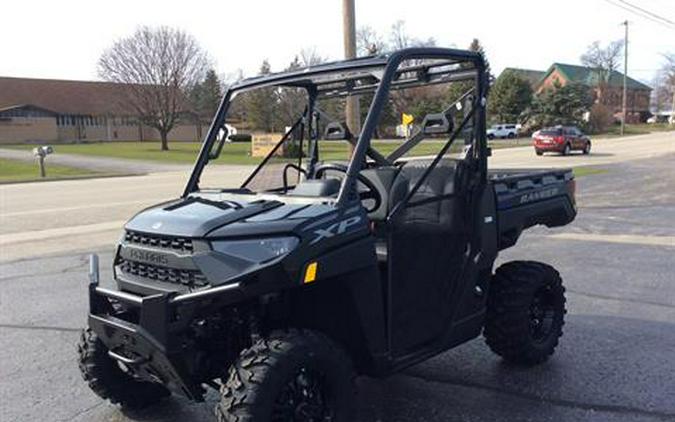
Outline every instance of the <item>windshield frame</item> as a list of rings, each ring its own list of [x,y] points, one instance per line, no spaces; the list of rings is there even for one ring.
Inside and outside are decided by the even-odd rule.
[[[390,91],[392,83],[401,63],[406,60],[443,59],[460,63],[469,63],[473,65],[470,73],[461,69],[447,73],[444,77],[444,81],[475,79],[477,97],[476,106],[485,109],[488,84],[484,60],[481,54],[476,52],[442,48],[427,47],[403,49],[387,55],[330,63],[299,70],[246,79],[228,89],[223,98],[216,114],[201,146],[200,151],[182,196],[186,197],[199,190],[199,179],[209,160],[209,153],[225,120],[230,104],[237,94],[253,89],[274,86],[290,86],[307,88],[310,95],[310,107],[317,88],[310,78],[322,75],[337,74],[341,72],[371,69],[382,73],[378,83],[361,131],[354,143],[354,150],[349,161],[346,174],[335,202],[335,206],[342,206],[358,200],[356,179],[368,156],[372,157],[371,140]],[[487,145],[485,141],[485,125],[484,112],[477,113],[476,124],[473,129],[478,148],[473,152],[481,163],[483,178],[487,175]]]

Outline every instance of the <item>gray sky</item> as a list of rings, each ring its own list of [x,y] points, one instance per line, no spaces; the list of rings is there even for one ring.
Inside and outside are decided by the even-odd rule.
[[[247,76],[255,74],[262,60],[268,58],[274,70],[282,70],[302,48],[313,47],[324,57],[338,60],[342,56],[341,0],[297,0],[275,1],[243,0],[210,1],[196,0],[116,0],[112,2],[34,0],[3,2],[0,23],[0,37],[3,41],[0,56],[0,76],[7,76],[96,80],[96,62],[102,51],[117,38],[130,34],[139,25],[166,25],[179,27],[193,34],[212,57],[218,73],[227,74],[242,69]],[[629,13],[603,0],[569,0],[565,1],[527,0],[496,1],[356,0],[356,26],[369,25],[385,35],[396,20],[404,19],[408,34],[420,38],[434,37],[440,46],[466,47],[475,36],[483,43],[492,66],[497,73],[505,67],[545,69],[553,62],[576,63],[588,44],[595,40],[605,42],[623,37],[623,27],[618,24],[625,19],[630,20],[629,76],[649,82],[662,61],[660,53],[675,52],[675,30]],[[675,0],[630,0],[630,2],[675,21]]]

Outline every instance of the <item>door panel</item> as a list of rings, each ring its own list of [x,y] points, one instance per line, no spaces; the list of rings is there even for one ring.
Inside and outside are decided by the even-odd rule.
[[[464,199],[455,189],[455,184],[462,185],[458,180],[458,161],[444,160],[435,168],[410,201],[396,216],[391,223],[388,241],[389,252],[388,261],[390,284],[391,345],[395,354],[402,355],[437,337],[450,327],[452,312],[451,302],[458,289],[459,275],[464,263],[464,253],[469,237],[466,221],[466,207]],[[404,166],[399,177],[402,183],[408,183],[410,187],[414,186],[428,165],[410,162]]]

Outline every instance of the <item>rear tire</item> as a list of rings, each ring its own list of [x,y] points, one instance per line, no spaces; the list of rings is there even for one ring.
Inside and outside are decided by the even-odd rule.
[[[544,362],[553,354],[561,336],[565,312],[565,291],[559,273],[552,267],[542,263],[530,261],[513,261],[505,264],[498,268],[492,280],[490,288],[484,337],[491,350],[510,362],[527,365],[532,365]]]
[[[515,134],[514,133],[510,133],[506,136],[510,139],[511,139],[515,138]]]
[[[221,387],[221,400],[215,410],[218,422],[317,421],[348,422],[354,419],[356,397],[354,383],[354,373],[350,359],[339,346],[320,333],[295,329],[284,332],[276,332],[264,339],[259,340],[251,347],[244,350],[230,368],[228,381]]]
[[[589,142],[587,142],[584,147],[583,151],[582,151],[584,155],[586,155],[590,154],[591,148],[591,143]]]
[[[114,404],[118,404],[127,409],[139,409],[153,404],[170,395],[169,390],[159,384],[137,380],[122,370],[114,360],[108,356],[108,350],[94,332],[89,328],[82,331],[80,341],[78,345],[79,367],[83,378],[88,384],[91,390],[101,398],[110,400]]]

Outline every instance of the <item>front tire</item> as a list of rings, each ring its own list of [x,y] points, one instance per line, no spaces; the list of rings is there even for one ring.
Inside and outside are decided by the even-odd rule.
[[[530,261],[513,261],[505,264],[498,268],[492,280],[490,288],[484,337],[491,350],[502,357],[507,361],[519,364],[532,365],[544,362],[553,354],[561,336],[565,312],[565,291],[559,273],[552,267],[542,263]]]
[[[563,151],[562,150],[562,155],[565,156],[569,155],[571,153],[571,149],[570,144],[565,144]]]
[[[543,151],[537,150],[535,150],[535,152],[537,156],[541,156],[543,155]]]
[[[91,390],[101,398],[110,400],[114,404],[118,404],[127,409],[140,409],[153,404],[170,395],[169,390],[159,384],[137,380],[122,370],[112,358],[108,356],[108,350],[94,332],[89,328],[82,331],[80,341],[78,345],[79,369],[83,378],[88,384]]]
[[[221,389],[221,400],[215,410],[218,422],[247,422],[318,421],[347,422],[353,420],[355,411],[354,371],[350,360],[340,347],[322,334],[306,330],[290,330],[285,332],[278,332],[258,341],[251,347],[244,350],[230,368],[229,377]]]

